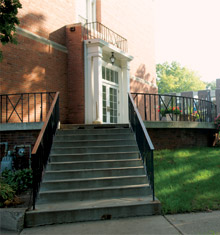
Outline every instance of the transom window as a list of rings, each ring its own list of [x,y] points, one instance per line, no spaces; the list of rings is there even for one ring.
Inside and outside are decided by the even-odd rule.
[[[102,79],[118,84],[119,83],[118,78],[118,72],[110,69],[103,66],[102,67]]]

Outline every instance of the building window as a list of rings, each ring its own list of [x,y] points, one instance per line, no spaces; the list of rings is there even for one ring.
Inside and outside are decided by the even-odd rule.
[[[106,80],[110,82],[115,83],[118,85],[119,84],[118,77],[118,72],[110,69],[103,66],[102,67],[102,79]]]

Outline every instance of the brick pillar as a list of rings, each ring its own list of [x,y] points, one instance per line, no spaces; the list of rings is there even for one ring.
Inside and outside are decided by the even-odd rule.
[[[217,78],[216,81],[216,88],[219,89],[220,89],[220,78]]]
[[[68,50],[68,107],[68,123],[77,124],[83,124],[84,122],[85,111],[84,96],[84,49],[82,37],[82,28],[81,24],[75,24],[66,26],[66,43]]]
[[[193,92],[191,91],[187,92],[181,92],[181,96],[193,98]]]
[[[215,91],[216,93],[216,101],[217,111],[217,115],[219,115],[220,113],[220,89],[217,88]]]

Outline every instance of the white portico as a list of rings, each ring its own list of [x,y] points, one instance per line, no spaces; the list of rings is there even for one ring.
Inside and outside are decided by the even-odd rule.
[[[85,75],[85,123],[88,124],[95,123],[128,123],[128,93],[130,88],[129,63],[133,58],[123,51],[101,39],[90,39],[84,41]],[[112,54],[112,51],[116,60],[114,64],[111,63],[110,58]]]

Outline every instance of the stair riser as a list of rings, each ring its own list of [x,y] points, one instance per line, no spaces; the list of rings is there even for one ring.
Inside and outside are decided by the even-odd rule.
[[[135,146],[121,146],[123,147],[115,146],[110,146],[108,147],[88,147],[82,148],[84,147],[76,148],[52,148],[51,153],[52,154],[69,154],[86,153],[102,153],[115,152],[115,153],[119,152],[134,151],[138,151],[138,148]]]
[[[139,157],[138,153],[117,153],[115,154],[94,154],[76,155],[58,155],[50,156],[51,162],[55,162],[78,161],[87,161],[104,160],[115,160],[132,159],[138,159]]]
[[[38,204],[45,203],[58,202],[62,202],[63,200],[68,201],[78,201],[78,200],[82,201],[95,199],[99,200],[100,199],[106,199],[118,197],[143,196],[150,195],[151,192],[149,187],[138,187],[136,188],[128,188],[112,189],[96,190],[88,191],[68,192],[59,192],[51,193],[53,192],[47,193],[40,193],[39,198],[37,201]]]
[[[104,219],[109,216],[112,219],[128,217],[137,216],[141,216],[156,215],[160,214],[161,208],[160,203],[154,203],[150,204],[142,205],[119,206],[104,208],[95,208],[80,210],[58,211],[60,212],[53,211],[49,212],[31,213],[27,213],[25,217],[25,226],[30,227],[43,225],[50,224],[56,224],[78,222],[100,220]]]
[[[134,145],[136,144],[135,140],[113,140],[109,141],[104,140],[100,140],[98,141],[89,141],[79,142],[81,141],[73,142],[57,142],[53,142],[53,148],[62,147],[87,147],[104,146],[111,146],[128,145]]]
[[[46,180],[56,180],[63,179],[90,178],[103,177],[120,176],[139,175],[144,175],[144,168],[131,169],[129,168],[127,169],[122,169],[106,170],[88,171],[67,172],[58,172],[60,171],[50,173],[49,171],[45,173],[44,178]]]
[[[145,184],[149,182],[145,176],[143,177],[138,177],[124,178],[120,179],[120,178],[113,179],[93,180],[78,181],[58,182],[43,182],[40,189],[41,192],[49,190],[62,190],[73,189],[92,188],[106,187],[117,186],[134,185]]]
[[[134,135],[132,134],[119,134],[111,135],[113,134],[105,135],[84,135],[80,134],[82,135],[59,135],[55,136],[54,140],[57,141],[68,141],[91,140],[103,140],[114,139],[118,139],[133,140],[134,139]]]
[[[113,129],[117,128],[118,129],[129,128],[129,124],[127,123],[123,123],[121,124],[101,124],[103,125],[97,124],[77,124],[79,125],[73,124],[61,124],[60,127],[61,130],[65,130],[72,129],[70,130],[85,129],[91,129],[89,130],[94,129],[92,130],[97,129]]]
[[[100,162],[80,163],[71,163],[61,164],[63,163],[57,164],[48,164],[47,169],[48,170],[71,170],[88,169],[107,168],[115,168],[120,167],[118,168],[125,167],[131,167],[142,166],[142,164],[141,160],[137,160],[133,161],[118,161],[106,162],[98,163]]]
[[[128,128],[116,129],[118,128],[114,129],[109,128],[110,129],[85,129],[69,130],[63,130],[61,129],[57,131],[56,135],[59,135],[74,134],[72,135],[77,134],[94,134],[92,135],[97,134],[107,134],[105,135],[112,134],[128,134],[133,132]]]

